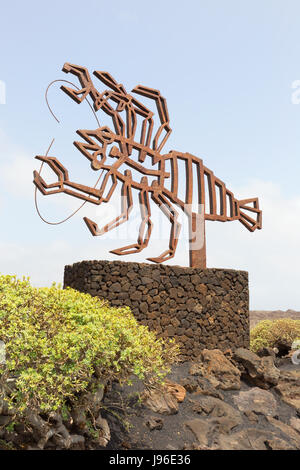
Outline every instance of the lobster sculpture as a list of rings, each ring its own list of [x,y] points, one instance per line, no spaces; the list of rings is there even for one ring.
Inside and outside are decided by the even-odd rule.
[[[190,231],[190,266],[206,268],[205,220],[222,221],[220,222],[238,220],[251,232],[261,228],[262,215],[257,198],[237,200],[220,179],[216,178],[212,171],[205,167],[201,159],[191,154],[172,151],[162,155],[162,150],[171,132],[166,101],[157,90],[139,85],[131,91],[136,94],[155,101],[160,121],[160,125],[154,135],[153,113],[132,95],[107,72],[95,71],[94,75],[109,88],[101,93],[96,89],[86,68],[66,63],[63,67],[62,71],[76,75],[82,88],[61,86],[62,91],[78,104],[90,97],[95,112],[102,110],[111,118],[114,130],[106,126],[90,130],[76,130],[82,140],[74,142],[75,147],[91,162],[92,169],[96,171],[102,170],[106,173],[99,188],[87,186],[71,181],[67,170],[57,158],[46,155],[35,157],[46,164],[56,173],[58,181],[51,184],[46,183],[39,172],[34,171],[34,184],[43,195],[65,193],[96,205],[109,202],[117,186],[119,180],[122,184],[122,210],[120,215],[100,229],[94,221],[84,217],[84,221],[93,236],[101,235],[127,221],[133,206],[132,189],[138,190],[141,214],[141,221],[137,242],[111,251],[115,254],[122,255],[140,252],[148,245],[152,229],[150,197],[171,221],[169,248],[157,257],[146,258],[152,262],[161,263],[174,257],[181,227],[178,218],[178,208],[184,211],[188,218]],[[185,199],[178,196],[180,183],[179,178],[185,178],[186,190]],[[185,175],[179,174],[179,160],[184,161]],[[136,136],[138,119],[142,119],[141,134]],[[198,211],[192,211],[193,197],[197,197]],[[145,163],[146,157],[152,162],[152,168],[147,168]],[[107,164],[108,156],[116,160],[113,164]],[[139,178],[134,178],[130,169],[139,174]]]

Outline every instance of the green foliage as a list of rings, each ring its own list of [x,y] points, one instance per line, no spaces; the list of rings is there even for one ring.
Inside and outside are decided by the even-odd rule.
[[[145,327],[138,324],[128,307],[120,308],[110,307],[107,302],[69,288],[64,290],[54,284],[49,288],[33,288],[28,279],[19,280],[14,276],[1,275],[0,280],[0,339],[5,343],[6,353],[6,363],[0,367],[0,392],[2,396],[8,377],[15,377],[15,386],[6,399],[12,407],[22,414],[28,408],[48,412],[54,410],[64,411],[67,401],[76,400],[80,393],[91,389],[91,385],[96,376],[100,382],[117,378],[121,383],[128,380],[132,374],[143,380],[160,380],[168,370],[169,365],[176,359],[177,347],[173,342],[165,342]]]
[[[5,426],[5,429],[10,432],[13,432],[15,427],[15,422],[11,422]]]
[[[5,441],[1,439],[0,440],[0,450],[16,450],[16,449],[13,444]]]
[[[296,320],[285,318],[281,319],[275,320],[264,320],[260,322],[251,330],[250,335],[250,347],[255,353],[264,347],[274,347],[277,341],[284,341],[291,344],[296,340],[300,338],[300,320]]]

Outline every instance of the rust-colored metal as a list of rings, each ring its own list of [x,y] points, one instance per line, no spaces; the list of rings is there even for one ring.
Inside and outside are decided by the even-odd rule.
[[[169,248],[157,257],[148,258],[151,262],[161,263],[174,257],[179,237],[180,227],[177,208],[183,209],[189,220],[190,242],[190,266],[206,268],[205,220],[219,221],[223,222],[238,220],[251,232],[262,227],[262,215],[257,198],[237,200],[220,179],[216,178],[212,171],[205,167],[201,159],[191,154],[172,151],[166,154],[161,153],[171,131],[166,101],[157,90],[138,85],[131,92],[155,101],[160,121],[160,125],[154,134],[154,126],[153,113],[132,95],[107,72],[95,71],[93,75],[110,88],[101,93],[96,89],[86,68],[66,63],[62,70],[77,76],[82,88],[61,86],[62,90],[78,104],[90,97],[95,112],[101,110],[111,117],[114,129],[104,126],[89,130],[85,129],[76,130],[81,140],[73,142],[76,147],[90,162],[93,170],[106,172],[99,188],[87,186],[71,181],[67,170],[58,159],[47,154],[36,156],[38,160],[48,164],[57,176],[58,181],[48,185],[38,172],[34,171],[34,183],[43,195],[64,193],[97,205],[109,201],[117,186],[119,180],[122,184],[122,209],[120,215],[101,228],[93,221],[84,216],[84,221],[93,236],[101,235],[127,221],[133,206],[132,189],[138,190],[141,213],[141,221],[137,243],[112,250],[113,254],[122,255],[140,252],[148,245],[152,230],[150,199],[161,209],[171,222]],[[185,183],[186,193],[184,198],[179,196],[178,189]],[[138,119],[142,119],[141,132],[140,137],[136,136]],[[185,174],[179,174],[179,161],[184,162]],[[130,167],[141,175],[140,181],[133,177]],[[195,196],[199,207],[198,212],[192,209]],[[148,168],[145,163],[146,157],[150,157],[152,167]],[[107,162],[108,155],[116,160],[112,165]],[[170,190],[166,184],[167,178],[170,183]],[[170,172],[165,171],[167,166],[171,168]],[[108,192],[104,198],[106,188]]]

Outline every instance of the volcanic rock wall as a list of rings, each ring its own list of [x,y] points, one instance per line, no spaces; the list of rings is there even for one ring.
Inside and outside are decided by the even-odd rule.
[[[196,357],[203,348],[224,350],[228,348],[249,347],[248,273],[244,271],[217,269],[203,269],[141,263],[99,260],[101,261],[83,261],[65,267],[64,278],[64,287],[69,286],[82,292],[107,299],[112,306],[128,305],[138,321],[157,332],[158,336],[175,338],[181,348],[181,360],[187,360]]]

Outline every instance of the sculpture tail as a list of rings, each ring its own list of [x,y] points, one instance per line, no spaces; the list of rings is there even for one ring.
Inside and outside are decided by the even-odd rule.
[[[259,208],[259,203],[258,198],[252,198],[250,199],[246,199],[238,201],[239,215],[239,220],[248,230],[252,232],[258,229],[262,229],[262,212]]]

